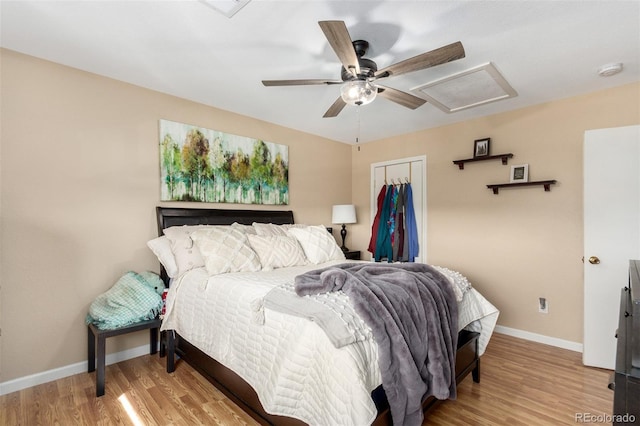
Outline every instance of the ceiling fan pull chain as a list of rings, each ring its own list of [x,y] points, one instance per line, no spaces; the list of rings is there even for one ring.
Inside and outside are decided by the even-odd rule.
[[[356,143],[360,142],[359,141],[360,131],[360,111],[361,105],[357,105],[356,107],[357,121],[357,126]]]

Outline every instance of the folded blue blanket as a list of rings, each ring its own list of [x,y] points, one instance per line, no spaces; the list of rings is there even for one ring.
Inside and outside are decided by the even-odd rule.
[[[106,292],[97,297],[91,304],[86,320],[87,324],[92,323],[101,329],[113,329],[145,320],[156,318],[159,314],[163,303],[161,295],[164,288],[164,284],[158,275],[151,272],[138,273],[130,271],[124,275]]]

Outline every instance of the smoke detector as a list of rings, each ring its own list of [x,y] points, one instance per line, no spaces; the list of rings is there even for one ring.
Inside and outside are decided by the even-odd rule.
[[[617,74],[621,72],[623,68],[623,64],[621,63],[610,63],[612,64],[608,64],[601,66],[598,70],[598,74],[602,77],[608,77]]]

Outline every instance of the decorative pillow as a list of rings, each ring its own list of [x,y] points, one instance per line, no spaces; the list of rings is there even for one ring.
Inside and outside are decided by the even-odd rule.
[[[308,225],[300,224],[281,224],[283,225],[260,223],[254,222],[252,226],[255,230],[257,235],[262,236],[288,236],[287,231],[292,228],[304,228]]]
[[[191,237],[196,244],[204,260],[204,264],[209,274],[214,275],[232,272],[251,271],[259,271],[261,268],[260,260],[248,243],[247,234],[231,226],[209,226],[192,232]]]
[[[175,278],[178,274],[178,269],[174,255],[171,248],[171,243],[167,236],[161,236],[147,242],[147,245],[156,256],[170,278]]]
[[[185,272],[192,269],[205,266],[204,260],[190,236],[194,231],[207,227],[207,225],[185,225],[166,228],[162,231],[171,242],[171,249],[174,255],[178,271],[177,276],[181,275]]]
[[[269,236],[247,235],[249,243],[258,256],[263,270],[267,271],[278,268],[295,266],[300,265],[306,265],[308,262],[302,249],[296,238],[292,236]]]
[[[318,226],[310,226],[303,228],[290,228],[287,232],[296,238],[302,247],[307,258],[312,264],[318,264],[333,260],[344,260],[345,256],[333,237],[322,224]]]
[[[293,228],[305,228],[309,226],[310,225],[302,224],[284,224],[279,226],[286,231]]]
[[[286,228],[285,229],[279,225],[268,223],[260,223],[254,222],[252,225],[255,230],[257,235],[262,236],[287,236]]]
[[[231,225],[231,226],[240,231],[241,231],[246,234],[251,234],[256,235],[257,233],[255,228],[251,225],[246,225],[235,222]]]

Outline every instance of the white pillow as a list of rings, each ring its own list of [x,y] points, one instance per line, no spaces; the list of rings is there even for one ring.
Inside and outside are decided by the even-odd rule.
[[[163,229],[164,235],[171,241],[171,249],[174,255],[178,271],[177,276],[181,275],[188,270],[205,266],[203,258],[190,236],[194,231],[208,226],[206,225],[186,225],[182,226],[176,226]]]
[[[288,236],[287,231],[292,228],[304,228],[308,226],[304,224],[284,224],[280,225],[268,223],[260,223],[254,222],[252,225],[256,232],[255,233],[260,236]]]
[[[255,228],[251,225],[246,225],[235,222],[231,225],[231,226],[240,231],[241,231],[246,234],[251,234],[256,235],[257,233]]]
[[[309,226],[310,225],[302,224],[284,224],[279,226],[286,231],[293,228],[305,228]]]
[[[147,242],[147,245],[156,256],[164,268],[169,278],[175,278],[178,274],[178,269],[174,255],[171,249],[171,243],[167,236],[161,236]]]
[[[252,225],[256,231],[257,235],[262,236],[287,236],[286,230],[279,225],[268,223],[260,223],[254,222]]]
[[[247,235],[249,243],[258,256],[263,270],[267,271],[278,268],[295,266],[300,265],[306,265],[308,262],[302,249],[296,238],[292,236],[269,236]]]
[[[318,226],[309,226],[302,228],[290,228],[287,232],[296,238],[302,247],[307,258],[312,264],[318,264],[333,260],[345,260],[345,256],[333,237],[322,224]]]
[[[209,226],[192,232],[191,237],[196,244],[204,260],[204,265],[210,275],[216,275],[231,272],[252,271],[259,271],[261,268],[260,260],[248,243],[247,234],[231,226]]]

